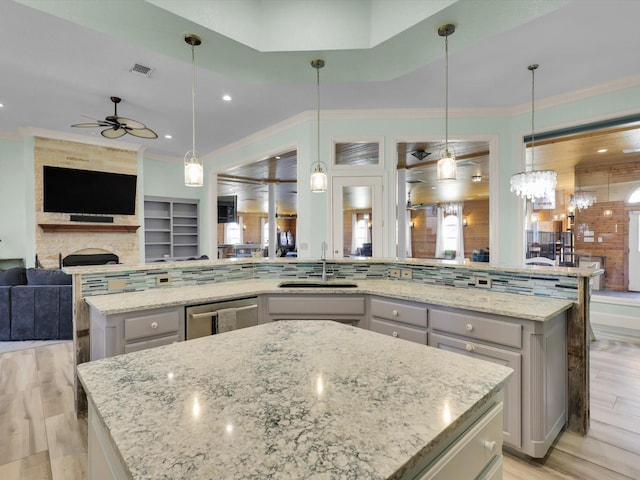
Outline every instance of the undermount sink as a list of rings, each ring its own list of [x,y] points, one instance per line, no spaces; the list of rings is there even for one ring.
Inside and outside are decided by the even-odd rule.
[[[357,288],[358,284],[347,282],[333,282],[311,281],[300,281],[289,281],[281,282],[277,287],[284,288]]]

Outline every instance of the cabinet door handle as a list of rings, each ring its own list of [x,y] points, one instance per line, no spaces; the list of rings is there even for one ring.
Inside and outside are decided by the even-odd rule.
[[[395,317],[399,316],[398,315],[398,311],[396,310],[392,310],[392,315]]]
[[[493,441],[485,440],[483,443],[484,446],[489,452],[494,453],[495,453],[497,445],[496,441]]]
[[[468,331],[472,331],[474,327],[473,326],[472,324],[467,324],[466,326],[466,330]]]
[[[473,352],[475,349],[475,345],[468,343],[465,346],[466,350],[470,352]]]
[[[392,334],[393,337],[398,337],[398,333],[397,331],[393,331]]]
[[[156,329],[158,327],[158,323],[154,321],[155,322],[152,322],[150,326],[151,326],[152,329]]]

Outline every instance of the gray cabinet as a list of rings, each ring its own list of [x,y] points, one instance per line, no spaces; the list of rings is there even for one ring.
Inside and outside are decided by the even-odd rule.
[[[514,369],[514,375],[505,389],[504,443],[532,457],[543,457],[566,422],[566,388],[567,383],[566,352],[566,316],[565,312],[546,322],[537,322],[449,308],[431,307],[429,311],[431,325],[430,345],[508,366]]]
[[[128,353],[158,346],[165,345],[184,340],[184,307],[173,307],[147,310],[143,311],[104,315],[91,307],[90,312],[90,327],[91,335],[90,342],[91,348],[90,357],[92,361],[121,354]]]
[[[261,298],[261,308],[260,323],[282,320],[331,320],[366,328],[366,304],[365,297],[361,295],[335,295],[321,294],[307,295],[302,294],[298,295],[269,295]]]
[[[428,342],[428,335],[427,331],[428,323],[428,311],[426,305],[415,302],[403,301],[377,297],[370,297],[370,308],[369,329],[375,332],[380,333],[426,345]]]
[[[184,199],[174,199],[158,197],[145,197],[144,206],[145,246],[145,261],[150,262],[166,259],[184,259],[199,256],[198,207],[198,200]]]

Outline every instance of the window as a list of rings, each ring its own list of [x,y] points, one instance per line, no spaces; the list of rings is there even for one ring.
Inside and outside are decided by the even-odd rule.
[[[628,202],[629,203],[640,203],[640,186],[633,191],[629,197]]]
[[[228,223],[224,224],[224,243],[233,245],[242,244],[243,240],[242,217],[239,217],[239,222]]]
[[[368,233],[369,231],[368,224],[368,220],[365,216],[365,219],[361,219],[357,221],[355,234],[355,238],[356,248],[362,248],[364,243],[369,243],[369,237]]]
[[[443,233],[444,241],[443,245],[445,251],[456,251],[458,247],[459,225],[458,219],[457,215],[451,214],[444,217],[442,227],[443,225]]]

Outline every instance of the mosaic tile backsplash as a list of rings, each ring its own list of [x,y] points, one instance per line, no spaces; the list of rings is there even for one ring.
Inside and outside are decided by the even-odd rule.
[[[473,289],[482,288],[475,285],[478,278],[486,279],[492,291],[507,293],[564,299],[572,301],[578,301],[578,277],[559,274],[541,274],[540,272],[514,273],[445,265],[415,265],[387,262],[382,263],[370,262],[327,262],[327,270],[332,280],[376,280],[385,279],[402,282],[406,281],[434,285]],[[320,279],[322,272],[322,263],[317,262],[294,262],[218,263],[194,266],[177,266],[173,264],[166,269],[126,270],[110,273],[82,274],[82,296],[101,295],[145,290],[155,288],[167,288],[252,279]],[[391,269],[410,269],[412,275],[411,279],[390,278]],[[158,276],[167,276],[170,281],[159,286],[156,283]],[[123,279],[126,283],[126,288],[112,288],[118,283],[122,284]]]

